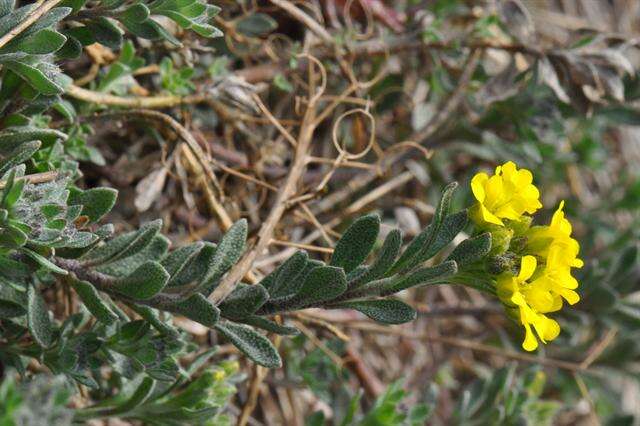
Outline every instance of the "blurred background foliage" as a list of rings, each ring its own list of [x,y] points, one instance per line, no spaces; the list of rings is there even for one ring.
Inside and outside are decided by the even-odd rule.
[[[135,353],[147,375],[127,374],[126,364],[98,385],[37,377],[43,365],[32,360],[20,374],[6,368],[0,388],[0,424],[60,424],[117,418],[149,424],[352,425],[487,424],[640,425],[640,262],[638,255],[640,196],[640,86],[637,38],[640,25],[639,1],[544,0],[329,1],[216,1],[214,6],[185,21],[162,8],[171,2],[88,2],[89,8],[59,25],[69,40],[55,58],[61,69],[46,69],[52,79],[74,79],[60,99],[41,99],[29,124],[64,131],[69,138],[42,144],[29,162],[30,171],[69,170],[83,187],[107,186],[119,189],[118,203],[106,218],[122,233],[158,217],[165,219],[163,231],[175,246],[201,240],[218,241],[226,229],[195,159],[173,132],[139,120],[123,119],[137,99],[165,98],[161,107],[186,126],[212,162],[218,180],[215,197],[232,219],[248,218],[250,236],[255,238],[294,159],[293,151],[264,109],[289,131],[299,125],[302,97],[308,90],[307,68],[310,60],[320,62],[326,75],[323,103],[336,107],[317,127],[311,147],[312,159],[300,183],[311,196],[303,208],[289,209],[279,221],[268,250],[255,260],[253,272],[264,277],[302,245],[316,258],[326,260],[336,238],[360,213],[380,213],[383,233],[398,224],[409,239],[429,223],[443,187],[452,180],[463,183],[454,204],[462,208],[472,201],[467,183],[475,173],[510,160],[533,171],[544,204],[543,224],[563,198],[587,265],[579,272],[581,302],[560,314],[561,336],[531,356],[520,351],[521,329],[506,318],[497,302],[467,288],[431,287],[404,292],[402,299],[416,308],[419,318],[403,326],[381,327],[355,312],[310,310],[284,315],[302,333],[297,337],[275,339],[284,367],[270,371],[246,361],[229,342],[197,323],[177,315],[171,322],[182,330],[180,339],[166,343],[139,322],[130,327],[134,337],[159,344],[174,358],[145,363],[147,353]],[[57,319],[76,308],[66,289],[51,287],[44,296]],[[3,114],[25,111],[5,80],[1,89]],[[334,134],[349,153],[369,152],[360,158],[340,158],[332,139]],[[87,328],[87,312],[79,312],[68,322]],[[145,3],[154,19],[132,5]],[[150,386],[149,377],[169,379]],[[3,65],[20,74],[22,67]]]

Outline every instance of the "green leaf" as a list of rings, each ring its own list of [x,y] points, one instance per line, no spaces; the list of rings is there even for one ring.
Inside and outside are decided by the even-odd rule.
[[[31,269],[27,265],[22,262],[17,261],[5,256],[6,255],[0,255],[0,276],[1,276],[8,280],[18,280],[26,278],[31,275]]]
[[[162,290],[166,285],[169,279],[169,275],[159,263],[154,261],[150,261],[143,264],[139,267],[131,274],[124,278],[116,280],[114,284],[114,290],[130,298],[142,300],[151,298]]]
[[[451,203],[456,190],[458,186],[458,182],[452,182],[446,186],[444,190],[440,201],[436,209],[434,216],[434,222],[441,223],[446,216],[450,213]]]
[[[350,287],[354,288],[362,284],[375,280],[384,276],[394,263],[400,251],[403,239],[402,232],[398,229],[394,229],[388,234],[378,255],[374,263],[366,269],[366,271],[351,282]]]
[[[299,334],[299,330],[293,327],[285,326],[278,324],[263,317],[258,315],[249,315],[249,316],[242,318],[241,322],[248,325],[256,327],[275,334],[293,336]]]
[[[113,323],[118,320],[118,316],[111,309],[101,298],[98,292],[92,284],[86,281],[71,280],[71,283],[76,292],[88,310],[101,322],[108,325]]]
[[[367,300],[344,302],[336,305],[334,307],[354,309],[362,313],[377,322],[388,324],[400,324],[412,321],[416,318],[416,311],[410,306],[398,300],[392,299],[382,299],[378,300]]]
[[[53,105],[53,109],[63,116],[66,120],[70,122],[70,123],[74,121],[77,116],[76,111],[72,103],[66,100],[62,99]],[[65,137],[66,139],[66,134]]]
[[[74,13],[78,12],[87,2],[89,0],[62,0],[61,5],[72,8],[73,13]]]
[[[26,36],[34,33],[43,29],[51,27],[57,24],[64,18],[69,15],[72,9],[67,7],[57,7],[50,10],[46,13],[39,19],[33,24],[26,29],[22,34]]]
[[[172,277],[188,264],[190,260],[197,255],[204,246],[204,242],[198,242],[178,248],[174,250],[161,261],[161,264]],[[167,285],[171,286],[171,282]]]
[[[220,315],[220,310],[211,302],[201,294],[197,293],[182,301],[170,306],[169,309],[173,312],[182,315],[207,327],[213,327],[218,322]]]
[[[0,0],[0,17],[4,17],[9,14],[14,10],[15,6],[15,0]]]
[[[103,407],[99,406],[82,409],[76,411],[74,419],[77,422],[93,418],[117,416],[127,414],[142,404],[150,398],[154,391],[156,382],[152,377],[140,377],[142,379],[131,395],[124,395],[121,393],[109,402],[114,406]]]
[[[56,95],[61,93],[65,90],[60,85],[51,79],[43,72],[39,69],[23,62],[15,61],[6,61],[3,65],[17,74],[22,78],[30,85],[39,92],[45,95]]]
[[[129,306],[150,324],[159,332],[163,334],[171,337],[177,339],[179,335],[178,331],[161,320],[158,316],[155,311],[147,306],[138,305],[133,303],[129,304]]]
[[[14,168],[10,173],[6,181],[5,188],[3,192],[1,204],[5,209],[10,210],[20,198],[22,195],[23,190],[26,183],[26,180],[23,179],[16,181],[16,169]]]
[[[122,43],[123,39],[123,31],[111,20],[105,17],[100,17],[86,24],[87,29],[91,32],[96,41],[105,46],[114,49],[118,49]]]
[[[149,244],[135,254],[115,261],[110,262],[107,264],[96,267],[97,271],[117,277],[123,277],[132,273],[139,266],[143,263],[152,260],[156,260],[162,258],[167,252],[170,242],[164,235],[156,234]]]
[[[278,268],[275,272],[273,282],[268,289],[271,298],[276,298],[285,297],[294,294],[299,287],[300,283],[296,281],[303,272],[308,261],[308,254],[304,251],[297,251]]]
[[[294,88],[293,86],[282,73],[277,73],[273,80],[274,85],[278,88],[284,91],[289,93],[293,92]]]
[[[309,273],[300,289],[295,296],[295,305],[306,306],[311,306],[323,302],[332,300],[344,293],[347,288],[346,277],[343,270],[340,268],[328,266],[324,266],[315,268]]]
[[[0,285],[0,318],[8,318],[21,316],[26,313],[26,298],[24,292],[16,289],[11,285]]]
[[[40,346],[48,347],[52,344],[54,337],[53,328],[46,305],[40,294],[33,285],[28,285],[27,290],[27,318],[29,331]]]
[[[239,284],[233,291],[219,306],[223,316],[233,319],[241,319],[256,312],[269,298],[269,294],[265,288],[259,285],[249,285]]]
[[[411,267],[415,266],[414,259],[418,256],[420,251],[428,244],[428,241],[433,233],[435,227],[433,223],[432,223],[419,233],[409,244],[390,270],[388,270],[386,274],[387,276],[410,269]]]
[[[427,245],[416,258],[417,263],[421,263],[430,259],[451,242],[465,227],[468,221],[468,215],[466,210],[465,210],[446,216],[439,227],[431,244]]]
[[[202,282],[200,292],[208,297],[218,284],[218,280],[236,263],[244,251],[247,234],[247,223],[244,218],[238,221],[229,229],[220,242],[207,274]]]
[[[43,256],[30,249],[24,247],[20,249],[20,250],[42,267],[50,271],[63,275],[67,275],[68,271],[65,270],[56,265],[52,262]]]
[[[178,272],[173,275],[168,285],[170,287],[194,286],[200,283],[209,271],[213,263],[217,250],[216,244],[206,243],[204,245],[195,256],[190,257],[187,262],[184,263]]]
[[[79,40],[73,37],[68,34],[69,31],[64,31],[65,34],[67,34],[67,39],[65,44],[56,52],[56,56],[62,59],[77,59],[82,53],[82,45]],[[67,115],[66,112],[62,114]]]
[[[121,19],[125,19],[134,22],[141,22],[145,20],[150,16],[150,12],[148,7],[142,3],[137,3],[127,8],[120,16]]]
[[[111,262],[131,256],[141,251],[154,240],[162,226],[162,220],[156,220],[143,225],[140,229],[136,231],[121,235],[109,241],[104,245],[96,247],[81,258],[86,265],[96,265]]]
[[[407,277],[402,279],[394,284],[384,292],[387,294],[395,293],[414,286],[428,284],[432,282],[436,282],[441,279],[455,274],[458,270],[457,265],[455,261],[448,260],[439,265],[432,267],[427,267],[419,269]]]
[[[40,141],[30,141],[32,142],[27,142],[17,147],[4,159],[0,163],[0,175],[3,174],[13,167],[18,165],[24,162],[29,159],[37,152],[41,145]]]
[[[93,188],[79,192],[72,193],[70,199],[69,204],[79,204],[83,206],[82,215],[88,216],[91,222],[97,222],[113,208],[117,199],[118,191],[112,188],[101,187],[99,188]]]
[[[449,256],[447,260],[456,262],[461,267],[481,259],[488,254],[491,248],[491,233],[484,233],[475,237],[464,240],[457,246]]]
[[[217,331],[232,342],[237,348],[249,358],[258,364],[268,368],[278,368],[282,366],[281,358],[276,349],[268,339],[247,325],[237,324],[229,322],[219,323],[215,325]]]
[[[154,390],[156,381],[149,377],[144,377],[139,385],[131,397],[113,409],[107,409],[107,415],[112,416],[129,412],[146,401],[152,394]]]
[[[326,423],[326,419],[324,413],[319,410],[314,412],[306,419],[305,426],[324,426]]]
[[[379,216],[371,214],[358,218],[345,232],[337,243],[330,263],[333,266],[341,267],[347,273],[359,266],[367,257],[373,248],[379,233],[380,221]]]
[[[30,54],[41,54],[39,55],[49,54],[55,52],[63,46],[67,39],[65,36],[52,29],[44,29],[25,37],[17,40],[4,48],[5,51],[18,51]]]
[[[20,304],[9,301],[3,300],[0,297],[0,318],[10,318],[19,317],[23,316],[26,312],[24,306],[24,304]]]
[[[434,214],[431,224],[413,239],[393,267],[388,271],[387,276],[400,272],[406,271],[416,266],[427,259],[430,253],[430,249],[440,230],[442,224],[450,209],[450,205],[455,191],[458,185],[455,181],[444,189],[443,194]],[[455,217],[454,223],[458,223],[461,217]],[[443,239],[448,233],[442,235]]]
[[[18,126],[14,127],[8,128],[0,132],[0,153],[7,155],[18,146],[25,142],[34,141],[40,141],[46,144],[55,142],[58,139],[65,140],[67,139],[67,135],[57,130],[51,129],[42,129],[31,126]]]
[[[267,34],[276,29],[278,26],[277,22],[269,15],[261,13],[254,13],[243,18],[236,22],[236,30],[244,35],[251,37],[256,37]]]

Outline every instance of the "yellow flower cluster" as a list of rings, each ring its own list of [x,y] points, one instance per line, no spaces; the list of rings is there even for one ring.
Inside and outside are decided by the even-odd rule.
[[[494,175],[490,177],[484,172],[475,175],[471,182],[471,188],[477,202],[469,213],[477,223],[485,223],[505,226],[502,219],[519,220],[525,212],[531,214],[543,206],[539,200],[539,190],[532,184],[533,176],[529,170],[524,169],[518,170],[514,162],[508,162],[496,168]]]
[[[525,350],[532,351],[538,347],[538,339],[545,343],[556,338],[561,330],[558,323],[545,315],[562,309],[564,301],[572,305],[578,302],[580,298],[576,290],[578,283],[571,273],[571,269],[583,267],[583,262],[578,257],[580,247],[578,242],[571,237],[572,225],[564,216],[564,201],[560,203],[549,225],[529,227],[530,219],[525,213],[534,214],[541,206],[538,189],[534,186],[532,173],[525,169],[519,169],[512,161],[496,168],[495,174],[490,177],[485,173],[479,173],[472,179],[471,186],[476,202],[469,214],[479,227],[498,233],[503,227],[510,228],[510,235],[525,241],[512,251],[511,255],[520,257],[518,273],[508,270],[496,276],[496,293],[510,315],[525,328],[525,338],[522,345]],[[507,244],[506,250],[511,250]]]

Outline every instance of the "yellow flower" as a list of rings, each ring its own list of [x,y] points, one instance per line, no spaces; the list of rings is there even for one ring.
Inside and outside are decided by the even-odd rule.
[[[555,339],[560,331],[559,324],[536,309],[537,302],[536,298],[545,295],[539,294],[537,286],[526,282],[536,273],[537,263],[535,256],[524,256],[521,260],[521,267],[517,277],[507,272],[498,276],[496,283],[497,295],[505,306],[525,328],[525,338],[521,346],[528,351],[534,351],[538,346],[538,338],[544,343]]]
[[[518,170],[514,162],[508,162],[497,167],[494,175],[490,177],[482,172],[475,175],[471,182],[471,189],[477,202],[472,208],[470,213],[473,220],[479,224],[491,224],[505,226],[502,219],[519,220],[524,213],[532,214],[542,206],[539,200],[539,190],[532,184],[533,176],[529,170],[523,169]]]
[[[534,226],[526,232],[527,241],[525,252],[536,255],[545,263],[544,267],[533,282],[539,294],[545,293],[544,304],[540,304],[539,309],[548,312],[560,309],[563,303],[562,298],[572,305],[581,299],[575,290],[578,286],[578,282],[571,274],[571,268],[579,268],[583,266],[583,261],[577,257],[580,249],[579,243],[571,237],[572,229],[571,223],[565,218],[563,210],[564,201],[562,201],[553,216],[549,226]],[[541,296],[536,300],[544,300]]]
[[[223,370],[217,369],[213,374],[215,380],[217,381],[221,381],[225,379],[226,377],[226,372]]]
[[[541,257],[548,257],[552,247],[560,246],[563,248],[557,252],[553,260],[555,264],[564,264],[569,267],[575,267],[579,268],[583,266],[583,261],[577,257],[579,250],[579,244],[575,239],[571,238],[572,228],[571,223],[565,218],[563,209],[565,201],[561,201],[558,208],[552,218],[550,225],[546,226],[532,226],[526,233],[527,243],[525,248],[526,252],[535,254]]]
[[[568,248],[561,243],[554,243],[549,249],[544,268],[541,274],[533,281],[533,285],[541,291],[548,292],[553,299],[553,303],[546,312],[556,311],[562,307],[562,298],[572,305],[576,303],[581,299],[575,290],[578,286],[578,282],[571,274],[571,269],[567,262],[568,258],[566,254]]]

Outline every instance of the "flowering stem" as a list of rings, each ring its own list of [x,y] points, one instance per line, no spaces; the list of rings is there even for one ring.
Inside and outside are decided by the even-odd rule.
[[[456,274],[439,284],[461,285],[472,288],[496,297],[496,291],[495,286],[492,280],[483,277],[478,274],[467,271],[468,272],[460,272]]]

